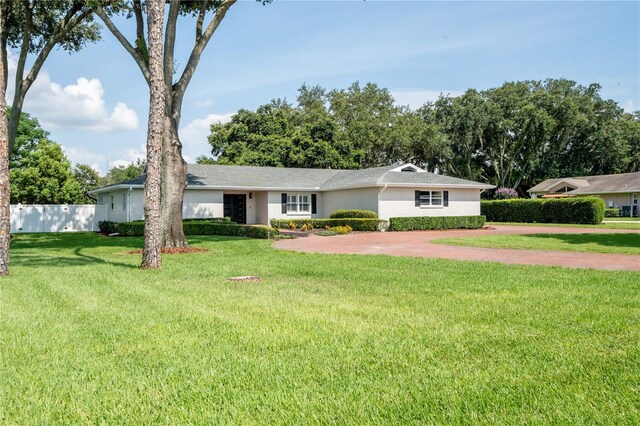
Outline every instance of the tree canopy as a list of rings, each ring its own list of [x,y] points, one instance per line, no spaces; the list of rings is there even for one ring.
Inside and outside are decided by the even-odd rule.
[[[640,112],[625,113],[616,102],[601,98],[599,84],[583,86],[566,79],[549,79],[544,81],[508,82],[499,87],[481,91],[470,89],[458,97],[443,95],[415,110],[397,105],[389,91],[372,83],[362,86],[357,82],[345,89],[327,91],[323,87],[302,85],[295,106],[279,98],[252,111],[240,110],[229,123],[212,125],[209,139],[213,157],[199,157],[198,162],[207,163],[320,168],[364,168],[410,161],[432,171],[516,189],[521,193],[543,180],[552,177],[630,172],[640,170]]]

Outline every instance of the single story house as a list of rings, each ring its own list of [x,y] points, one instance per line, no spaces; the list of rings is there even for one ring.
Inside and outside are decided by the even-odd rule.
[[[596,196],[604,199],[606,208],[620,208],[623,212],[634,212],[634,216],[639,216],[638,199],[640,195],[640,172],[632,173],[605,175],[548,179],[528,190],[531,197],[536,198],[540,197],[549,198],[576,196]]]
[[[187,168],[188,185],[184,195],[183,217],[188,218],[229,217],[237,223],[256,224],[268,224],[271,219],[296,218],[324,218],[339,209],[365,209],[377,212],[382,219],[401,216],[467,216],[480,214],[480,193],[494,186],[428,172],[412,164],[404,164],[358,170],[311,169],[223,165],[211,165],[189,164]],[[118,222],[143,219],[143,188],[145,175],[133,179],[93,190],[88,193],[97,199],[97,204],[105,206],[107,220]]]

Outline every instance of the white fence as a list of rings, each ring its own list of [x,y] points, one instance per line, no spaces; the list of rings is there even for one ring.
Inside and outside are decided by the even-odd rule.
[[[11,233],[59,232],[67,232],[98,231],[98,222],[106,219],[106,205],[11,205]]]

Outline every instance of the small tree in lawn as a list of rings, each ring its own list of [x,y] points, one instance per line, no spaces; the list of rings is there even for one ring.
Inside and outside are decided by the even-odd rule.
[[[7,61],[5,49],[0,48],[0,62],[4,68],[0,74],[0,275],[7,275],[9,271],[10,221],[10,201],[9,166],[9,145],[7,115],[6,100],[6,63]],[[5,35],[5,7],[0,8],[0,35]]]

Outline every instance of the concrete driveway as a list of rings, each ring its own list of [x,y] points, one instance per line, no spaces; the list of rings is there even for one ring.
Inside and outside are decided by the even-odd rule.
[[[522,250],[452,246],[430,243],[434,239],[507,234],[573,234],[596,233],[640,233],[640,231],[621,229],[600,229],[520,226],[496,226],[492,229],[432,231],[354,233],[329,237],[323,237],[312,235],[295,239],[278,240],[274,244],[275,248],[304,252],[354,254],[382,254],[394,256],[412,256],[417,257],[496,262],[514,264],[556,266],[610,270],[625,270],[640,271],[640,256],[623,254],[609,254],[562,251]]]

